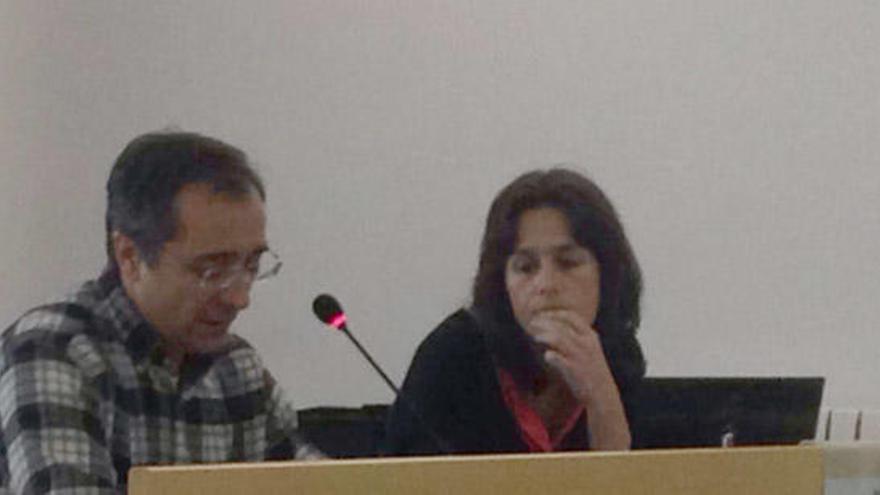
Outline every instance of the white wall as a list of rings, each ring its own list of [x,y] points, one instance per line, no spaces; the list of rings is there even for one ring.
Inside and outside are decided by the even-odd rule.
[[[4,206],[0,211],[0,315],[8,323],[24,310],[97,274],[103,262],[103,184],[113,158],[133,135],[171,125],[215,135],[247,149],[269,182],[270,239],[287,264],[279,277],[257,288],[252,309],[240,318],[237,328],[257,346],[299,406],[389,401],[391,395],[343,337],[324,330],[310,314],[311,299],[321,291],[334,291],[347,306],[353,330],[399,382],[418,342],[447,313],[466,301],[484,215],[495,192],[522,170],[564,161],[579,164],[603,186],[619,207],[643,266],[646,284],[642,333],[651,375],[826,375],[826,407],[880,406],[878,313],[880,288],[880,20],[880,5],[871,1],[699,1],[633,2],[484,0],[472,1],[97,1],[0,0],[0,157]]]

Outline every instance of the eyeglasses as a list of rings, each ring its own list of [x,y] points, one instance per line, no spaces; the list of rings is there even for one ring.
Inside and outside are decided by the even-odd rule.
[[[248,284],[270,278],[278,274],[283,264],[279,257],[272,251],[266,250],[241,262],[229,265],[210,265],[195,272],[199,280],[199,287],[206,291],[219,291],[227,289],[237,282],[243,282]]]

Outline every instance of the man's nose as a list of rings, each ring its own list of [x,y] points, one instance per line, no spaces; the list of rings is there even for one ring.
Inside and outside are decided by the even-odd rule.
[[[222,290],[221,297],[224,302],[240,311],[248,307],[250,302],[250,292],[253,282],[252,278],[246,277],[236,277],[230,284],[230,285]]]

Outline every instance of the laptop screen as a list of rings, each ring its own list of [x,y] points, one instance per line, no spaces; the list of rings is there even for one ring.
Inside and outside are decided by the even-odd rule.
[[[803,440],[814,438],[825,379],[818,377],[726,377],[722,378],[672,377],[648,377],[643,381],[629,409],[634,448],[702,447],[728,445],[773,445],[796,444]]]

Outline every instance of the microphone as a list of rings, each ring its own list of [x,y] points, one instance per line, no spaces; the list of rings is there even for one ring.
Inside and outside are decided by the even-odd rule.
[[[372,357],[348,329],[346,323],[347,318],[339,303],[332,295],[326,294],[321,294],[314,299],[313,306],[313,311],[320,321],[344,333],[379,374],[384,381],[394,392],[396,397],[400,395],[399,390]]]
[[[437,447],[445,454],[453,453],[451,447],[429,426],[416,409],[394,384],[372,357],[347,328],[347,317],[340,304],[331,294],[321,294],[313,300],[313,311],[320,321],[344,333],[375,370],[392,390],[396,398],[400,400],[427,432]]]

